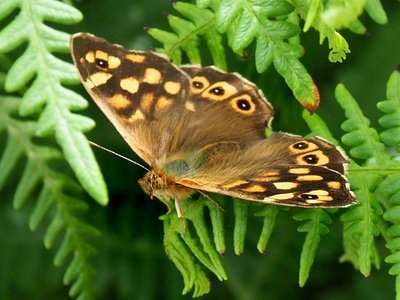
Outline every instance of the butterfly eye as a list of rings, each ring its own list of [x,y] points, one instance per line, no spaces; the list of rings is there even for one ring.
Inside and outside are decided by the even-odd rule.
[[[319,160],[317,156],[312,154],[310,155],[304,156],[303,159],[306,163],[311,164],[317,164]]]
[[[194,81],[192,84],[194,88],[198,89],[202,89],[204,86],[204,84],[203,83],[198,81]]]
[[[294,143],[293,148],[301,150],[306,149],[308,148],[308,144],[304,142],[299,142],[295,144]]]
[[[96,59],[95,62],[98,67],[103,68],[108,68],[108,62],[102,59]]]
[[[221,87],[217,87],[212,89],[211,88],[210,93],[215,95],[220,96],[224,95],[225,92],[223,88]]]
[[[241,99],[236,102],[238,108],[244,111],[249,111],[251,109],[251,105],[250,105],[249,101],[245,100],[246,99]]]

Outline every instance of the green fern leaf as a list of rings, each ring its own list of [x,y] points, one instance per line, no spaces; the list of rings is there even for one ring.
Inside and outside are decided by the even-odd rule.
[[[306,108],[310,111],[314,111],[318,107],[319,101],[319,95],[311,78],[304,67],[299,61],[299,57],[303,55],[303,48],[297,44],[291,44],[287,40],[299,34],[299,27],[295,24],[289,21],[285,20],[292,11],[292,7],[285,1],[251,1],[243,0],[239,1],[225,0],[221,0],[216,10],[216,19],[218,28],[220,32],[226,32],[229,44],[235,52],[241,54],[244,49],[254,40],[256,40],[255,62],[257,71],[261,73],[265,71],[273,61],[275,69],[284,77],[286,82],[293,92],[297,100]]]
[[[341,62],[346,58],[346,54],[350,53],[349,46],[347,42],[340,33],[336,31],[336,29],[326,22],[322,16],[324,12],[324,2],[319,0],[311,1],[309,4],[301,0],[291,0],[290,2],[295,8],[296,12],[298,12],[302,18],[306,20],[304,27],[304,31],[307,31],[311,26],[320,32],[320,44],[322,44],[326,37],[328,40],[328,46],[331,50],[328,57],[331,62]]]
[[[387,87],[387,100],[382,101],[378,102],[377,107],[386,114],[379,119],[379,124],[385,128],[385,131],[381,132],[380,136],[382,141],[390,145],[400,145],[400,76],[399,71],[395,71],[391,76],[388,82]]]
[[[366,0],[365,5],[365,9],[368,14],[376,23],[381,24],[386,24],[388,21],[387,16],[383,8],[382,3],[378,0]]]
[[[266,205],[264,203],[262,209],[255,214],[255,216],[263,217],[263,226],[257,246],[258,251],[263,254],[267,253],[266,252],[266,248],[270,237],[272,233],[279,210],[279,207],[275,205]]]
[[[390,161],[390,157],[386,154],[384,145],[379,141],[379,137],[375,129],[369,127],[370,122],[363,114],[357,103],[341,83],[337,87],[335,93],[337,100],[344,110],[347,118],[341,127],[348,133],[343,136],[342,140],[344,144],[351,147],[350,153],[353,157],[365,160],[364,166],[359,166],[353,161],[351,165],[349,178],[353,189],[360,204],[349,209],[341,216],[341,220],[345,223],[344,237],[345,251],[342,261],[350,260],[357,269],[358,267],[364,276],[369,276],[371,271],[371,264],[378,261],[377,252],[375,248],[375,237],[379,235],[379,231],[377,224],[379,217],[383,212],[374,194],[373,193],[376,187],[379,173],[370,171],[370,167],[382,167],[387,166]],[[349,253],[354,250],[358,253]]]
[[[388,208],[383,216],[384,220],[388,221],[391,225],[386,232],[387,236],[387,242],[386,247],[391,250],[391,254],[385,258],[385,262],[393,264],[389,271],[389,274],[396,276],[396,285],[397,299],[400,294],[400,243],[400,220],[399,216],[400,208],[400,188],[399,184],[400,180],[400,169],[397,152],[393,155],[392,167],[388,176],[382,180],[378,186],[377,191],[380,195],[385,195],[388,200],[386,204]],[[398,149],[400,142],[398,137],[400,126],[400,112],[399,108],[400,100],[400,77],[399,72],[397,69],[390,77],[387,84],[387,88],[386,92],[387,100],[378,102],[377,107],[386,114],[379,119],[379,122],[386,130],[380,133],[381,140],[390,145],[395,145]]]
[[[234,198],[233,201],[234,211],[235,217],[235,221],[233,237],[234,249],[236,255],[242,255],[244,250],[244,243],[247,230],[247,223],[248,211],[249,201],[243,201],[242,199],[238,199]]]
[[[325,122],[315,113],[311,114],[307,111],[303,109],[302,116],[303,118],[306,122],[311,131],[311,132],[308,136],[308,137],[315,136],[319,136],[324,138],[336,145],[338,146],[339,142],[333,137]]]
[[[330,225],[332,221],[328,213],[323,209],[307,209],[295,214],[294,219],[298,221],[303,221],[303,223],[296,229],[300,232],[305,232],[306,236],[300,258],[299,284],[302,288],[307,280],[315,257],[316,251],[318,247],[320,241],[321,235],[325,235],[329,233],[329,229],[328,225]]]
[[[62,86],[62,84],[69,84],[79,82],[73,65],[65,62],[56,57],[53,52],[69,53],[69,35],[48,26],[43,22],[52,22],[60,24],[74,24],[82,19],[81,13],[76,9],[61,2],[50,0],[21,1],[17,0],[5,0],[0,7],[0,17],[4,18],[19,7],[19,12],[15,19],[0,31],[0,53],[7,53],[27,41],[27,47],[21,56],[17,58],[10,68],[5,81],[5,90],[12,93],[27,87],[19,111],[24,116],[34,113],[41,112],[36,133],[41,136],[49,135],[54,131],[56,139],[80,182],[89,194],[102,205],[106,204],[108,200],[105,184],[88,142],[82,133],[88,130],[94,126],[93,121],[87,118],[75,115],[71,110],[81,110],[87,106],[87,102],[80,96]],[[29,82],[35,76],[31,85]]]
[[[164,221],[164,241],[165,251],[181,273],[183,277],[185,286],[182,293],[185,294],[194,288],[193,296],[198,297],[209,292],[210,284],[199,264],[200,263],[215,274],[219,280],[226,280],[227,276],[221,262],[219,254],[216,250],[216,246],[212,243],[209,230],[206,222],[204,209],[207,208],[210,212],[214,236],[214,241],[218,240],[220,247],[219,251],[225,251],[224,237],[221,241],[223,223],[222,217],[220,214],[220,208],[216,207],[209,199],[201,198],[196,200],[186,199],[183,204],[183,208],[185,213],[185,223],[177,217],[176,212],[162,216],[160,219]]]
[[[351,23],[357,20],[358,16],[362,13],[364,5],[366,0],[358,0],[354,1],[350,1],[345,3],[338,1],[329,1],[322,15],[322,19],[324,23],[328,26],[336,29],[347,28],[349,27]]]
[[[82,297],[89,299],[93,298],[93,270],[88,260],[94,253],[94,248],[87,243],[86,238],[98,236],[98,230],[78,220],[74,214],[87,209],[87,205],[72,193],[80,192],[80,186],[71,178],[56,170],[50,163],[57,161],[63,162],[61,152],[48,146],[37,145],[31,141],[35,133],[35,127],[33,122],[20,120],[13,117],[20,107],[21,99],[14,97],[0,96],[0,123],[7,129],[8,135],[6,146],[0,161],[0,168],[4,167],[8,172],[2,173],[1,182],[3,186],[11,172],[9,165],[16,165],[22,158],[24,153],[27,159],[21,179],[18,184],[14,196],[14,207],[19,208],[30,198],[33,191],[38,189],[40,190],[37,202],[31,215],[29,225],[31,230],[35,230],[45,221],[46,217],[54,213],[45,237],[45,246],[51,249],[56,238],[64,231],[66,232],[61,246],[57,253],[54,261],[55,265],[60,265],[71,253],[74,257],[68,267],[69,271],[76,260],[77,262],[73,274],[67,277],[66,284],[72,284],[70,291],[71,295]],[[13,142],[18,139],[18,143]]]
[[[148,30],[149,34],[162,43],[164,48],[158,50],[163,53],[167,54],[170,59],[176,64],[181,64],[182,60],[182,50],[185,52],[192,64],[201,64],[200,53],[198,49],[200,42],[200,37],[204,38],[206,41],[215,65],[221,69],[226,70],[226,61],[224,49],[222,45],[222,37],[218,32],[215,25],[215,16],[209,9],[200,8],[193,4],[181,2],[175,2],[174,8],[189,20],[187,20],[171,15],[168,16],[168,20],[171,27],[177,34],[153,28]]]

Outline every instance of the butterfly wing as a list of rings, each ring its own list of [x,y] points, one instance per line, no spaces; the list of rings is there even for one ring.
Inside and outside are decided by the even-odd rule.
[[[260,90],[255,85],[236,73],[226,73],[214,67],[186,66],[180,66],[181,70],[185,71],[191,78],[191,93],[190,100],[196,104],[196,110],[202,113],[195,115],[193,121],[197,123],[206,124],[210,129],[210,135],[219,138],[207,142],[209,144],[221,141],[234,141],[240,143],[243,147],[265,138],[265,128],[270,127],[273,117],[273,109]]]
[[[188,169],[177,177],[177,183],[190,188],[223,194],[254,201],[291,206],[312,207],[343,207],[358,203],[349,188],[349,184],[345,176],[347,159],[334,145],[320,138],[315,137],[309,139],[283,133],[274,133],[270,137],[243,149],[236,143],[220,143],[208,146],[198,152],[188,164]]]
[[[245,145],[264,138],[265,125],[272,119],[272,108],[260,95],[254,85],[241,81],[238,76],[222,72],[213,68],[189,67],[177,68],[166,58],[151,52],[129,51],[120,46],[111,44],[104,40],[89,34],[81,33],[71,36],[71,53],[79,75],[83,84],[96,103],[128,143],[133,150],[155,170],[160,170],[165,161],[172,157],[184,156],[207,145],[223,141],[233,141]],[[199,82],[203,85],[199,89]]]
[[[165,58],[153,53],[136,51],[128,51],[117,45],[112,45],[103,39],[88,34],[81,33],[71,36],[71,54],[83,85],[99,107],[135,152],[150,165],[154,164],[153,141],[152,134],[158,131],[169,130],[168,125],[160,129],[153,121],[161,118],[178,119],[184,110],[184,104],[190,93],[190,79],[188,75],[173,65]],[[162,137],[157,136],[161,141]]]

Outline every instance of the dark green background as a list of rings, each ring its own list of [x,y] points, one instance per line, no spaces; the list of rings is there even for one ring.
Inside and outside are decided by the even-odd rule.
[[[244,256],[234,256],[231,240],[233,225],[231,205],[226,205],[226,222],[227,253],[222,259],[228,275],[228,282],[219,282],[210,272],[211,292],[203,299],[394,299],[394,278],[387,274],[388,266],[384,264],[379,271],[373,270],[371,277],[366,279],[348,263],[342,264],[337,261],[342,253],[340,212],[333,216],[334,221],[329,235],[323,236],[308,283],[303,289],[298,287],[299,258],[304,236],[296,231],[297,223],[291,219],[295,209],[281,211],[268,247],[268,254],[264,256],[258,253],[256,246],[262,223],[260,218],[250,217]],[[166,207],[159,201],[150,199],[140,191],[136,182],[146,171],[98,149],[94,149],[110,192],[110,204],[106,207],[100,207],[88,198],[91,208],[83,217],[100,229],[103,236],[93,241],[100,252],[92,260],[97,272],[96,282],[99,299],[162,299],[191,298],[191,294],[182,297],[183,280],[177,270],[164,253],[162,223],[157,218],[166,212]],[[344,63],[331,64],[328,60],[327,40],[320,46],[318,33],[312,29],[301,36],[306,53],[301,60],[319,88],[321,95],[321,104],[317,112],[327,123],[338,140],[343,133],[340,128],[344,116],[334,98],[334,87],[343,82],[357,100],[367,116],[378,129],[377,120],[382,114],[376,109],[376,103],[385,98],[386,81],[400,62],[400,16],[399,3],[392,0],[384,3],[390,24],[382,26],[375,23],[365,14],[360,18],[369,30],[367,35],[356,35],[348,31],[341,32],[349,42],[351,52]],[[61,284],[65,267],[56,268],[51,264],[56,250],[45,251],[42,243],[44,228],[33,233],[28,230],[27,222],[31,207],[27,206],[15,212],[8,201],[1,201],[0,220],[0,299],[67,299],[68,288]],[[170,30],[166,17],[164,13],[177,14],[169,1],[124,1],[95,0],[75,2],[86,18],[79,25],[62,27],[69,32],[89,32],[132,49],[146,50],[161,46],[147,34],[143,27],[147,26]],[[308,134],[307,128],[301,117],[301,108],[280,76],[271,67],[265,74],[257,75],[254,66],[251,46],[247,58],[240,58],[228,51],[228,70],[238,72],[259,85],[275,108],[274,129],[300,134]],[[91,100],[90,108],[82,113],[96,119],[97,127],[88,134],[91,140],[129,157],[139,160]],[[211,64],[208,52],[203,50],[204,64]],[[381,240],[379,247],[383,258],[388,253]],[[89,100],[82,86],[76,88]]]

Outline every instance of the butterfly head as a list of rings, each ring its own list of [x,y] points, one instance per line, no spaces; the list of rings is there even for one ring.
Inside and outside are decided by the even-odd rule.
[[[144,192],[148,194],[152,197],[154,196],[163,201],[167,201],[170,199],[182,199],[186,198],[193,193],[193,190],[176,184],[174,178],[171,176],[165,176],[165,174],[157,173],[154,171],[150,171],[142,178],[138,182]]]

